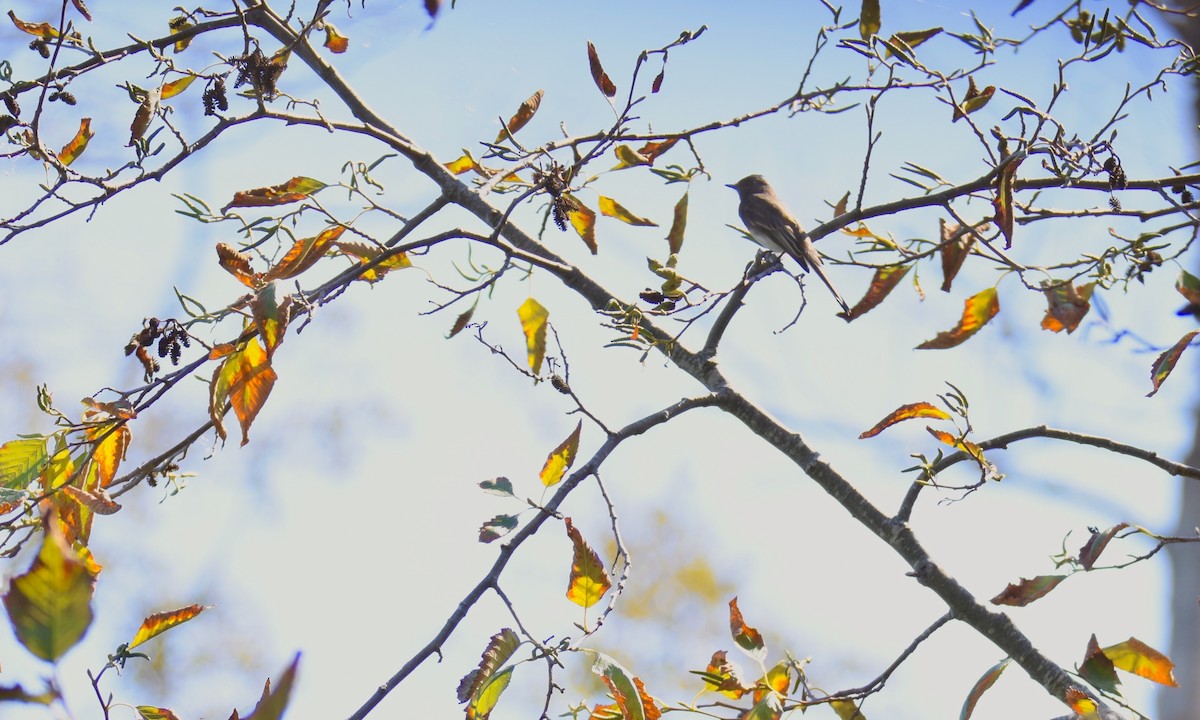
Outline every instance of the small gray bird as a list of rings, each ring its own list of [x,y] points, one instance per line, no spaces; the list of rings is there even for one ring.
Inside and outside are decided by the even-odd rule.
[[[738,192],[740,198],[739,215],[749,233],[758,244],[771,251],[788,255],[797,261],[803,270],[814,272],[828,288],[845,313],[849,313],[849,307],[824,273],[822,261],[808,236],[790,211],[779,199],[763,176],[755,174],[743,178],[736,183],[727,185]]]

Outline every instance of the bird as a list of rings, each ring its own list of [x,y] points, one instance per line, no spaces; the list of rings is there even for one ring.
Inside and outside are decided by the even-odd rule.
[[[812,242],[795,217],[776,195],[772,187],[762,175],[753,174],[726,186],[738,192],[740,200],[738,212],[750,235],[757,244],[773,252],[786,254],[796,260],[804,271],[812,271],[826,285],[843,311],[843,316],[849,316],[850,309],[824,272],[823,263]]]

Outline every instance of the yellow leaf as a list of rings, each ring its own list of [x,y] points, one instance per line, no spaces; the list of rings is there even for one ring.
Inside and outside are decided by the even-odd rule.
[[[356,279],[373,283],[381,279],[383,275],[392,270],[406,268],[413,265],[405,252],[392,253],[391,250],[360,242],[354,242],[338,241],[333,244],[345,255],[358,258],[363,265],[367,265],[386,252],[391,254],[373,267],[363,271]]]
[[[277,377],[264,350],[257,337],[251,337],[241,349],[227,356],[214,373],[210,395],[210,417],[219,436],[225,440],[226,434],[222,421],[225,403],[230,402],[242,429],[242,445],[248,444],[248,433],[250,426],[265,402]]]
[[[571,224],[594,256],[598,253],[598,247],[595,235],[595,226],[596,214],[575,197],[566,193],[563,197],[569,205],[568,218]]]
[[[850,700],[835,700],[830,702],[830,705],[841,720],[866,720],[865,717],[854,702]]]
[[[166,83],[162,88],[161,95],[161,99],[167,99],[179,94],[185,90],[196,80],[197,76],[189,74],[176,80]]]
[[[925,418],[950,419],[950,415],[939,408],[927,402],[919,402],[905,405],[898,408],[870,429],[860,434],[859,439],[866,439],[877,435],[885,429],[895,424],[908,419]]]
[[[131,438],[131,433],[127,424],[114,421],[88,427],[86,433],[87,439],[95,444],[92,459],[97,468],[99,488],[107,488],[115,478],[119,463],[124,460]]]
[[[917,346],[917,349],[945,349],[957,346],[975,334],[998,313],[1000,308],[996,289],[992,286],[965,300],[963,313],[956,327],[949,331],[940,332],[936,337]]]
[[[635,150],[630,146],[626,144],[620,144],[615,147],[614,151],[618,158],[618,164],[611,169],[615,170],[651,164],[652,160],[643,154]]]
[[[517,309],[522,329],[526,339],[528,364],[534,375],[540,374],[546,348],[546,325],[548,318],[548,310],[534,299],[530,297]]]
[[[476,161],[468,151],[464,149],[462,156],[451,162],[444,165],[453,175],[459,175],[471,170],[475,170],[479,167]]]
[[[471,699],[466,711],[466,720],[487,720],[502,694],[511,680],[512,673],[514,668],[510,666],[490,678]]]
[[[567,469],[571,467],[577,453],[580,440],[581,426],[580,420],[573,432],[548,455],[540,474],[540,478],[546,488],[552,486],[561,481]]]
[[[194,604],[179,609],[157,613],[147,617],[133,638],[128,645],[129,649],[135,647],[164,632],[197,616],[208,607]]]
[[[172,34],[177,34],[194,26],[186,16],[178,16],[171,19],[168,24]],[[177,54],[186,49],[190,45],[191,37],[184,39],[176,40],[173,45],[173,52]]]
[[[65,165],[69,166],[83,153],[94,133],[91,129],[91,118],[82,118],[76,134],[72,140],[65,145],[59,153],[59,160]]]
[[[862,0],[859,25],[860,35],[864,41],[869,41],[872,36],[878,33],[881,26],[881,12],[879,0]]]
[[[1127,641],[1101,649],[1104,655],[1108,657],[1117,668],[1133,673],[1157,683],[1174,687],[1178,686],[1173,674],[1174,663],[1166,656],[1132,636]]]
[[[674,210],[672,226],[667,237],[669,247],[669,251],[672,255],[677,254],[680,250],[683,242],[686,229],[687,220],[688,200],[689,195],[686,191],[676,204]]]
[[[628,224],[636,226],[657,226],[657,223],[632,213],[613,199],[605,196],[600,196],[598,204],[601,214],[606,216],[613,217]]]
[[[59,37],[59,31],[47,22],[37,23],[30,23],[18,19],[14,12],[10,9],[7,14],[15,27],[23,32],[36,36],[46,41],[53,40]],[[80,45],[80,37],[79,33],[75,32],[68,35],[66,39],[72,44]]]
[[[564,518],[567,533],[573,544],[573,558],[567,593],[567,598],[585,608],[595,605],[612,586],[603,564],[594,550],[588,545],[579,532],[573,525],[570,518]]]
[[[90,605],[95,579],[77,551],[70,547],[64,537],[57,517],[47,516],[40,552],[26,573],[12,579],[3,601],[17,639],[34,655],[48,662],[55,662],[84,636],[94,617]]]

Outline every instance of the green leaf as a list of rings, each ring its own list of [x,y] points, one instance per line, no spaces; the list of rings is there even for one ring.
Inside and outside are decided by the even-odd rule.
[[[93,619],[91,603],[95,579],[84,560],[64,541],[57,516],[49,520],[50,527],[44,534],[41,550],[28,571],[12,580],[9,590],[3,600],[17,638],[34,655],[49,662],[56,662],[85,635]]]
[[[0,445],[0,487],[18,490],[22,490],[35,480],[48,459],[46,448],[46,439],[42,437],[17,439]]]
[[[466,711],[466,717],[470,720],[486,720],[497,703],[501,695],[509,684],[514,667],[510,666],[492,677],[479,691],[472,699]]]
[[[1010,662],[1010,657],[1005,659],[987,670],[973,686],[966,699],[960,713],[960,720],[969,720],[974,711],[975,707],[983,693],[993,685]]]
[[[876,35],[881,27],[881,12],[879,0],[863,0],[861,9],[859,25],[860,35],[864,41],[869,41],[872,36]]]

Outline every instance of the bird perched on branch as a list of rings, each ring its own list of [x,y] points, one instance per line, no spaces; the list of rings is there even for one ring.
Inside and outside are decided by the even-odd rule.
[[[850,309],[824,272],[823,263],[808,236],[794,216],[780,200],[763,176],[756,174],[742,178],[737,183],[726,185],[738,192],[740,199],[738,212],[750,235],[760,246],[776,253],[784,253],[797,261],[803,270],[814,272],[828,288],[843,311],[843,316],[848,316]]]

